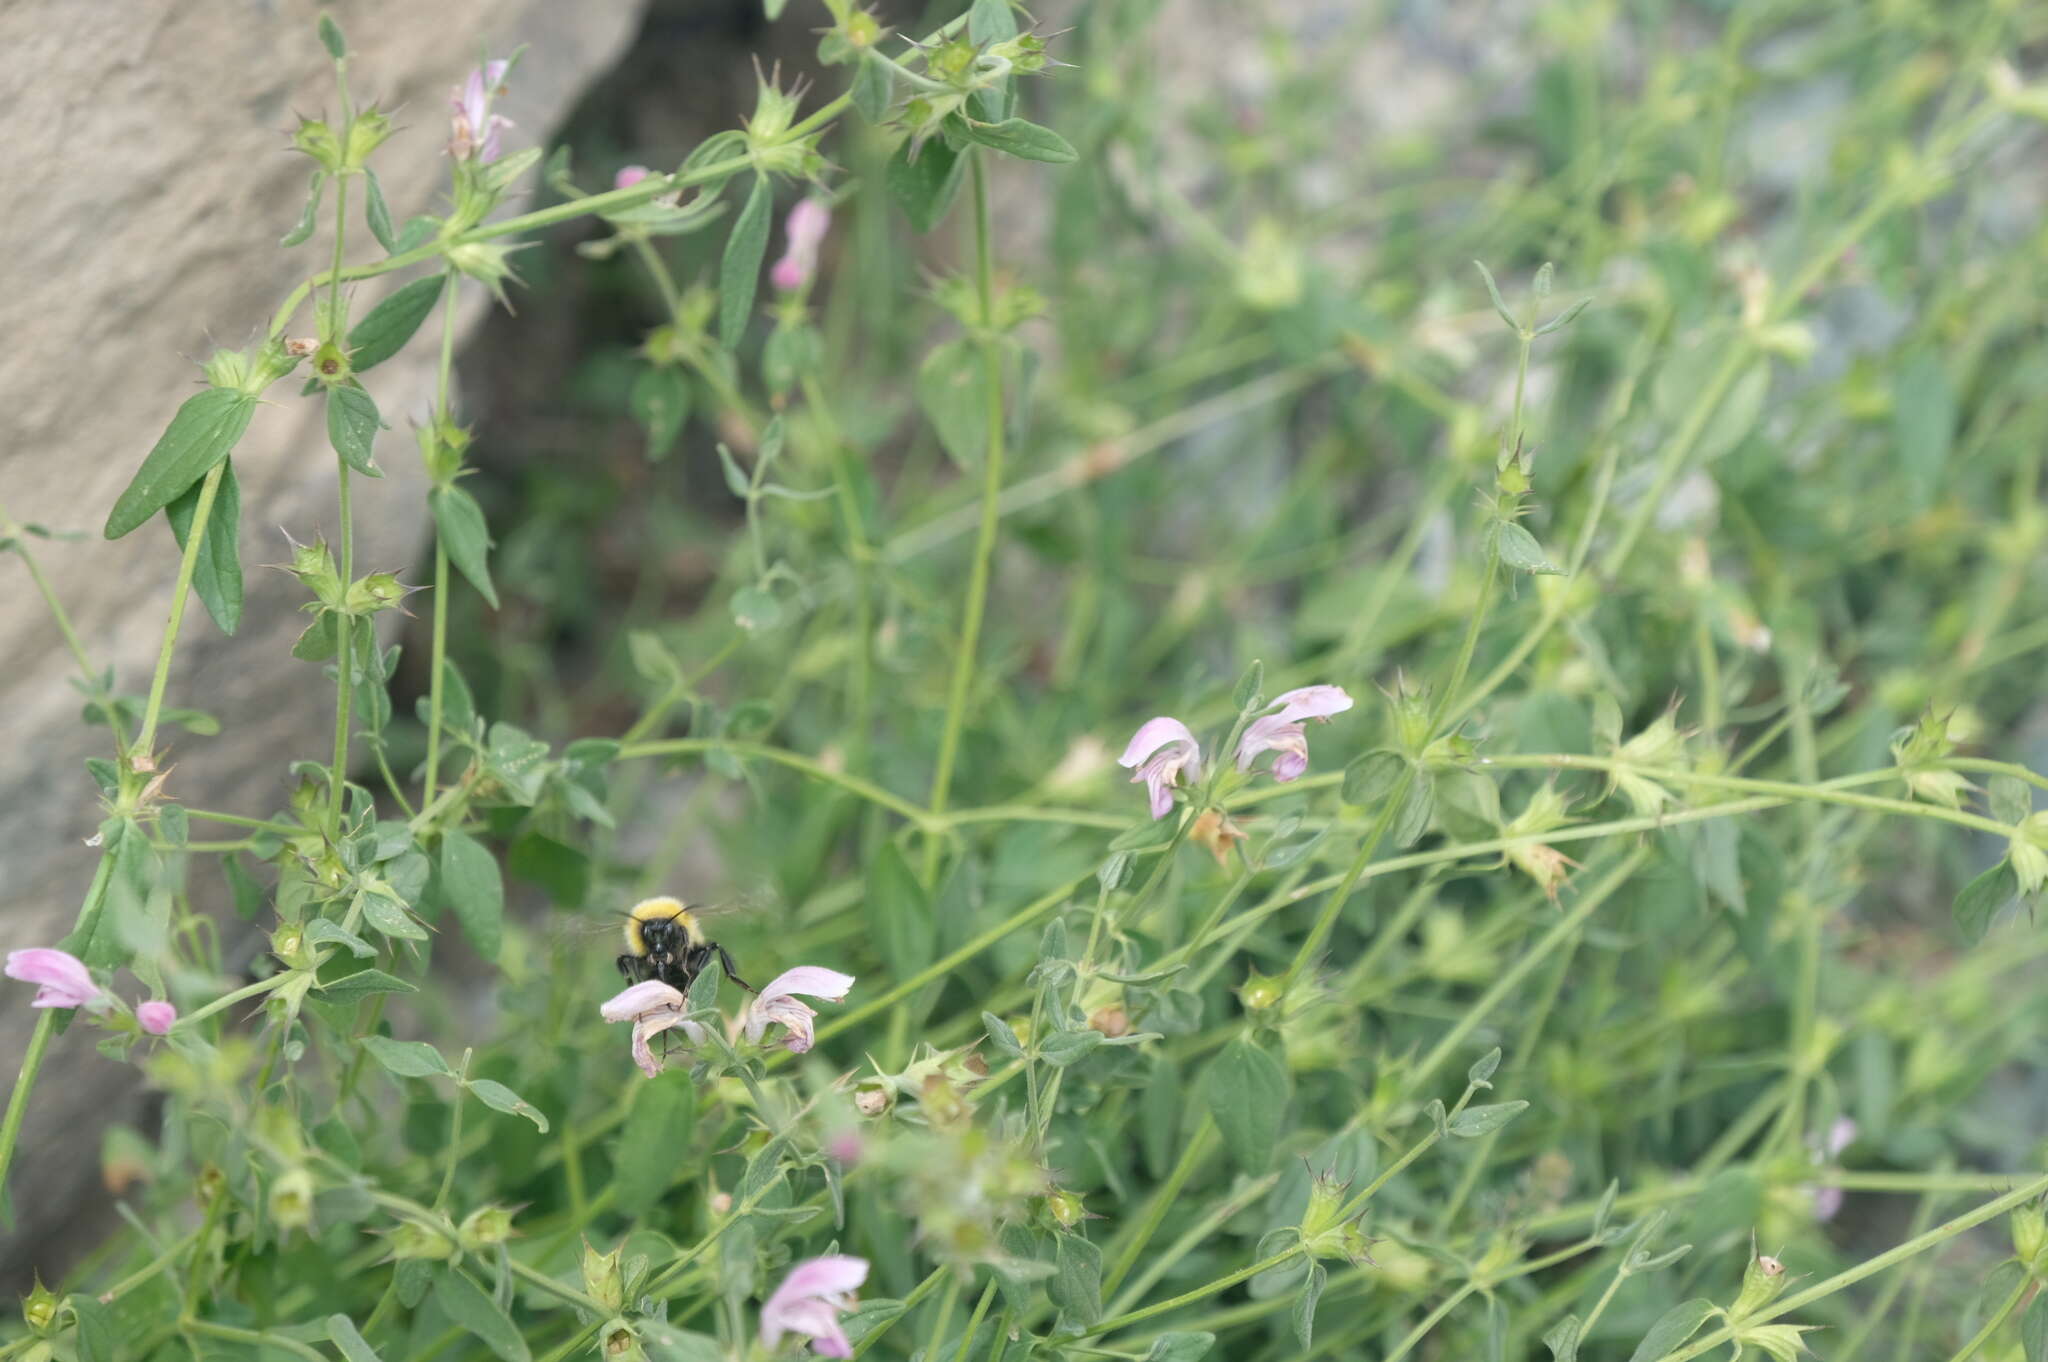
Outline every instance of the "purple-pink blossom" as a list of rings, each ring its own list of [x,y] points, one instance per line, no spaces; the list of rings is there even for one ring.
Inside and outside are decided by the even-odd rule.
[[[174,1005],[168,1001],[160,999],[149,999],[137,1005],[136,1016],[142,1030],[151,1035],[162,1036],[168,1033],[177,1020],[177,1011]]]
[[[1854,1142],[1858,1133],[1857,1123],[1849,1117],[1838,1117],[1830,1126],[1824,1137],[1811,1141],[1809,1146],[1817,1162],[1833,1161]],[[1838,1186],[1813,1185],[1809,1188],[1816,1219],[1823,1222],[1831,1220],[1840,1210],[1844,1201],[1844,1189]]]
[[[640,165],[630,165],[617,170],[614,180],[614,189],[627,189],[645,179],[653,172],[647,167]]]
[[[650,1038],[671,1028],[681,1027],[692,1043],[701,1043],[706,1036],[701,1025],[686,1019],[686,1000],[683,994],[668,984],[658,980],[647,980],[629,986],[600,1005],[600,1014],[607,1023],[632,1022],[631,1050],[635,1063],[651,1078],[660,1072],[661,1064],[651,1051]]]
[[[808,196],[792,208],[785,222],[786,249],[771,269],[770,277],[774,287],[785,292],[798,290],[809,283],[815,272],[819,249],[830,228],[831,214],[825,202]]]
[[[1241,736],[1235,756],[1239,771],[1249,770],[1258,756],[1269,750],[1276,752],[1270,771],[1276,781],[1289,783],[1307,772],[1308,760],[1305,720],[1325,722],[1332,716],[1352,708],[1353,700],[1342,688],[1332,685],[1314,685],[1285,692],[1270,703],[1278,708],[1253,721]]]
[[[1141,725],[1118,760],[1120,765],[1134,769],[1132,783],[1144,782],[1148,789],[1151,814],[1155,820],[1164,817],[1172,808],[1172,789],[1183,782],[1192,783],[1200,778],[1200,748],[1190,730],[1178,720],[1169,716],[1157,716]]]
[[[748,1007],[744,1024],[749,1041],[758,1043],[768,1025],[779,1024],[785,1028],[784,1046],[793,1053],[804,1053],[813,1046],[815,1010],[796,999],[796,994],[834,1002],[843,1001],[855,981],[854,976],[818,966],[798,966],[785,971],[762,989]]]
[[[870,1267],[866,1260],[854,1256],[832,1255],[797,1262],[761,1309],[760,1340],[772,1353],[786,1334],[795,1333],[812,1339],[812,1350],[819,1355],[841,1359],[853,1357],[852,1345],[841,1327],[839,1316],[855,1306],[854,1292],[864,1283]]]
[[[452,124],[449,153],[458,160],[474,158],[481,164],[489,164],[501,155],[501,132],[513,125],[510,120],[491,111],[491,100],[502,92],[501,84],[509,65],[506,60],[490,61],[470,72],[464,85],[451,96]]]
[[[7,977],[39,985],[39,990],[30,1005],[37,1008],[66,1008],[89,1007],[103,1000],[102,991],[83,962],[61,950],[37,947],[13,951],[8,954],[4,969]]]

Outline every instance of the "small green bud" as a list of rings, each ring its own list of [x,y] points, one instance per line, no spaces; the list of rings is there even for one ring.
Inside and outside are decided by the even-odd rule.
[[[23,1318],[29,1329],[39,1337],[46,1337],[54,1333],[59,1307],[58,1297],[42,1284],[37,1273],[32,1292],[24,1298],[22,1304]]]
[[[1046,1197],[1046,1209],[1053,1219],[1062,1229],[1073,1230],[1087,1217],[1082,1198],[1075,1194],[1062,1190],[1056,1190]]]
[[[989,55],[1009,61],[1013,71],[1025,74],[1035,74],[1043,70],[1048,62],[1044,54],[1044,42],[1034,34],[1025,33],[1007,41],[994,44],[989,49]]]
[[[395,130],[389,118],[378,110],[371,108],[359,113],[349,128],[345,151],[346,165],[349,170],[362,170],[372,152],[392,135]]]
[[[239,351],[221,349],[214,352],[205,363],[203,367],[209,383],[215,387],[239,390],[243,388],[249,377],[250,367],[249,358]]]
[[[332,555],[322,539],[311,544],[295,546],[293,558],[288,570],[308,588],[319,603],[331,609],[341,609],[343,594],[342,583]]]
[[[502,303],[506,302],[505,284],[521,282],[508,263],[512,252],[521,247],[485,242],[466,242],[452,248],[446,253],[450,264],[461,273],[484,284]]]
[[[1283,1001],[1284,993],[1280,979],[1263,975],[1254,970],[1239,990],[1240,1001],[1246,1010],[1255,1012],[1273,1009]]]
[[[2009,1225],[2015,1257],[2032,1272],[2038,1276],[2047,1265],[2042,1262],[2044,1250],[2048,1250],[2048,1215],[2044,1215],[2041,1203],[2037,1201],[2022,1205],[2014,1210],[2009,1217]]]
[[[447,1236],[436,1229],[408,1220],[400,1223],[390,1238],[393,1261],[416,1260],[439,1261],[449,1259],[457,1247]]]
[[[303,933],[297,924],[287,923],[278,927],[271,937],[271,952],[281,961],[294,967],[302,967],[310,964],[310,959],[305,955]]]
[[[310,1174],[305,1168],[292,1168],[278,1176],[271,1186],[268,1202],[270,1218],[279,1230],[288,1231],[308,1228],[312,1221],[315,1186]]]
[[[599,1253],[585,1240],[582,1259],[583,1291],[611,1312],[621,1309],[624,1297],[624,1286],[621,1268],[621,1250],[615,1247],[610,1253]]]
[[[977,55],[977,48],[964,38],[955,38],[932,51],[927,58],[927,67],[933,77],[950,83],[961,84],[972,69]]]
[[[458,1239],[464,1249],[472,1252],[506,1242],[513,1234],[513,1212],[505,1207],[487,1206],[471,1212],[458,1229]]]
[[[343,382],[352,375],[352,367],[346,352],[341,346],[330,340],[320,345],[313,354],[311,366],[316,379],[330,386]]]
[[[1730,1311],[1731,1320],[1737,1321],[1747,1319],[1779,1296],[1789,1283],[1783,1263],[1770,1255],[1754,1255],[1746,1267],[1740,1292]]]
[[[351,585],[347,593],[345,607],[348,614],[359,616],[369,616],[400,606],[403,600],[413,589],[402,584],[392,573],[382,572],[365,576]]]
[[[874,16],[866,11],[853,11],[839,26],[839,33],[849,46],[857,50],[870,48],[881,39],[883,31],[881,24]]]
[[[302,119],[293,137],[293,146],[310,157],[330,174],[340,174],[344,163],[344,151],[338,136],[328,124],[319,120]]]

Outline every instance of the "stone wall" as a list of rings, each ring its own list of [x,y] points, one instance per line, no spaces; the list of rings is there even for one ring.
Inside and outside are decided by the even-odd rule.
[[[8,281],[0,305],[0,502],[13,517],[83,537],[35,546],[95,665],[114,668],[122,691],[145,692],[177,569],[174,543],[160,520],[111,545],[98,534],[108,508],[199,375],[195,363],[217,345],[241,346],[263,330],[282,296],[320,265],[327,227],[294,251],[277,246],[302,209],[310,164],[288,148],[295,114],[335,109],[334,85],[307,0],[210,0],[181,4],[104,0],[18,0],[0,10],[0,106],[8,110],[0,248]],[[236,454],[248,599],[240,635],[224,640],[193,602],[167,700],[233,718],[223,736],[197,739],[172,728],[172,795],[192,807],[271,808],[284,796],[281,754],[311,754],[306,738],[331,722],[331,691],[316,669],[285,655],[300,624],[297,583],[257,565],[286,559],[285,529],[301,540],[334,530],[334,475],[319,403],[284,397],[260,411]],[[473,0],[457,6],[354,0],[332,8],[349,37],[354,94],[394,113],[401,130],[379,155],[379,175],[396,219],[433,209],[446,177],[447,94],[482,52],[526,46],[503,110],[517,122],[515,143],[540,139],[633,34],[641,0]],[[73,662],[18,559],[0,558],[0,753],[0,949],[55,941],[68,931],[95,865],[88,838],[101,815],[82,760],[107,753],[106,733],[81,725]],[[104,1125],[138,1111],[132,1070],[100,1059],[85,1027],[60,1038],[43,1073],[11,1180],[16,1226],[0,1257],[16,1276],[28,1260],[61,1269],[61,1230],[74,1242],[107,1222],[96,1157]],[[423,538],[421,479],[409,428],[432,399],[430,347],[383,365],[370,385],[392,430],[379,437],[382,482],[356,483],[358,566],[408,568]],[[32,1021],[25,985],[0,992],[0,1073],[12,1074]],[[394,285],[377,279],[359,294],[357,314]],[[482,313],[473,289],[464,325]]]

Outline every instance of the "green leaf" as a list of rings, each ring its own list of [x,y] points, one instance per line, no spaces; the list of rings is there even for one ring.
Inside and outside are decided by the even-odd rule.
[[[497,961],[503,934],[504,891],[501,870],[494,855],[473,837],[457,828],[449,828],[443,835],[439,865],[442,889],[472,947],[487,961]]]
[[[634,1088],[631,1105],[623,1125],[613,1158],[613,1193],[617,1212],[632,1219],[654,1208],[679,1172],[676,1152],[689,1147],[695,1120],[695,1086],[687,1069],[665,1070]]]
[[[1090,1028],[1056,1031],[1045,1036],[1038,1044],[1037,1052],[1045,1062],[1062,1068],[1078,1062],[1104,1043],[1106,1039],[1103,1033]]]
[[[307,197],[300,221],[280,239],[280,246],[288,248],[303,244],[314,232],[323,195],[326,173],[324,169],[315,169],[312,173]]]
[[[1528,1108],[1529,1102],[1518,1100],[1513,1102],[1470,1106],[1448,1120],[1447,1129],[1451,1135],[1467,1138],[1476,1138],[1500,1129]]]
[[[1425,771],[1419,771],[1410,783],[1390,831],[1395,846],[1402,849],[1411,845],[1427,830],[1434,811],[1435,798],[1434,779]]]
[[[1341,792],[1342,802],[1362,807],[1376,804],[1391,794],[1408,766],[1407,758],[1392,749],[1381,748],[1364,753],[1345,768]]]
[[[225,461],[194,569],[192,586],[221,632],[232,635],[238,627],[244,603],[244,581],[239,560],[239,490],[231,459]],[[166,506],[166,515],[181,553],[186,543],[203,485],[203,478]]]
[[[428,496],[440,539],[447,549],[450,559],[495,610],[499,603],[489,572],[488,553],[491,541],[482,508],[466,490],[453,485],[434,488]]]
[[[895,84],[893,70],[894,63],[864,49],[858,56],[858,65],[851,89],[851,96],[854,107],[869,124],[879,124],[883,122],[894,99]]]
[[[1247,668],[1232,691],[1232,704],[1242,714],[1251,712],[1255,707],[1262,708],[1263,662],[1255,659]]]
[[[92,1295],[75,1294],[68,1298],[68,1306],[73,1311],[77,1324],[75,1341],[79,1362],[113,1362],[124,1352],[122,1331],[113,1309]]]
[[[1497,1069],[1502,1057],[1501,1047],[1496,1046],[1468,1069],[1468,1084],[1477,1087],[1490,1087],[1490,1080]]]
[[[769,234],[772,193],[767,176],[757,173],[746,203],[735,220],[720,265],[720,338],[727,350],[737,346],[750,321]]]
[[[424,1042],[401,1041],[377,1035],[365,1035],[358,1042],[384,1069],[397,1076],[414,1078],[442,1076],[453,1077],[453,1071],[435,1047]]]
[[[329,1317],[326,1322],[327,1335],[340,1351],[347,1362],[381,1362],[377,1354],[366,1342],[353,1322],[347,1315],[338,1313]]]
[[[2003,860],[1970,881],[1955,898],[1952,907],[1953,920],[1966,943],[1974,945],[1981,941],[1995,917],[2018,896],[2019,888],[2018,878],[2009,860]]]
[[[375,172],[365,168],[366,197],[365,214],[366,222],[373,236],[389,255],[398,253],[396,236],[390,212]]]
[[[417,992],[416,986],[380,970],[365,969],[321,985],[319,992],[322,1001],[340,1004],[352,1003],[376,994]]]
[[[140,526],[195,484],[228,455],[246,430],[257,402],[256,396],[232,389],[209,388],[185,400],[111,510],[103,531],[105,539],[119,539]]]
[[[363,921],[383,935],[397,939],[425,941],[430,938],[428,932],[416,922],[404,905],[380,892],[364,892],[361,897]]]
[[[318,36],[332,59],[338,62],[344,60],[347,55],[346,43],[339,26],[329,13],[324,12],[320,15],[317,25]]]
[[[302,932],[303,940],[310,945],[335,944],[345,948],[358,958],[374,958],[377,950],[366,940],[329,919],[314,919],[306,924]]]
[[[1553,1362],[1577,1362],[1582,1330],[1582,1323],[1577,1315],[1569,1314],[1543,1336],[1543,1342],[1553,1355]]]
[[[376,433],[382,426],[376,404],[367,391],[351,383],[336,384],[328,390],[326,409],[327,427],[331,446],[352,469],[367,476],[381,477],[373,462],[373,446]]]
[[[937,928],[928,894],[911,869],[900,847],[892,842],[885,845],[870,863],[866,878],[866,909],[876,948],[894,977],[907,978],[930,963],[936,954]]]
[[[1535,575],[1563,575],[1565,570],[1550,561],[1539,543],[1527,529],[1515,521],[1495,521],[1494,526],[1495,547],[1503,564],[1514,570]]]
[[[1079,1235],[1059,1234],[1056,1238],[1055,1269],[1046,1282],[1047,1294],[1052,1303],[1071,1319],[1084,1325],[1093,1325],[1101,1316],[1101,1282],[1102,1254],[1098,1246]]]
[[[965,158],[941,138],[933,137],[917,148],[913,160],[912,139],[904,140],[884,171],[885,187],[905,213],[916,231],[928,234],[944,218],[964,178]]]
[[[522,1333],[493,1297],[454,1267],[442,1267],[434,1284],[434,1298],[452,1322],[482,1342],[506,1362],[530,1362],[530,1354]]]
[[[1206,1332],[1169,1332],[1156,1337],[1143,1362],[1199,1362],[1213,1347],[1216,1335]]]
[[[1508,308],[1489,269],[1483,262],[1474,259],[1473,264],[1480,273],[1491,302],[1497,313],[1509,329],[1519,334],[1522,329],[1521,323],[1516,319]]]
[[[955,120],[952,125],[970,140],[1017,158],[1055,164],[1070,163],[1078,159],[1078,153],[1065,139],[1051,129],[1017,118],[1009,118],[997,123],[981,123],[963,117]]]
[[[1697,1332],[1717,1308],[1712,1301],[1700,1297],[1678,1304],[1657,1320],[1632,1353],[1630,1362],[1654,1362],[1681,1346]]]
[[[1958,411],[1955,391],[1938,357],[1924,350],[1904,360],[1893,381],[1893,430],[1901,469],[1915,509],[1926,508],[1939,490],[1952,446]]]
[[[990,399],[987,366],[977,344],[965,338],[954,338],[933,347],[920,366],[916,383],[917,398],[947,453],[965,470],[979,469],[986,455],[990,425]]]
[[[1023,1054],[1021,1042],[1014,1030],[1006,1021],[991,1012],[983,1011],[981,1017],[985,1033],[996,1048],[1010,1058],[1021,1058]]]
[[[385,361],[402,349],[432,311],[443,290],[444,275],[431,275],[408,283],[378,303],[350,330],[347,340],[351,369],[358,375]]]
[[[645,369],[635,379],[629,394],[629,405],[635,419],[647,431],[647,458],[657,462],[669,454],[689,414],[691,395],[689,384],[681,372],[673,367],[662,366]]]
[[[1987,784],[1988,801],[1993,815],[2000,822],[2014,824],[2024,821],[2032,813],[2032,794],[2026,783],[2012,776],[1996,774]]]
[[[1242,1035],[1229,1043],[1206,1068],[1202,1080],[1202,1101],[1210,1113],[1233,1160],[1248,1174],[1262,1174],[1268,1167],[1288,1104],[1288,1087],[1285,1073],[1277,1058]]]
[[[2048,1362],[2048,1293],[2037,1293],[2022,1318],[2020,1330],[2023,1350],[2026,1362]]]
[[[1315,1311],[1320,1297],[1327,1283],[1327,1269],[1318,1261],[1311,1265],[1302,1287],[1294,1302],[1291,1313],[1293,1331],[1302,1348],[1307,1349],[1311,1346]]]
[[[488,1079],[476,1079],[468,1082],[466,1086],[485,1105],[496,1111],[522,1116],[532,1122],[542,1134],[548,1131],[549,1123],[544,1114],[504,1084]]]

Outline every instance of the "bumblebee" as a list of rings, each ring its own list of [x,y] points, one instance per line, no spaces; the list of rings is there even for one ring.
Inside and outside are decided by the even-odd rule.
[[[685,994],[714,956],[720,961],[724,976],[750,992],[757,991],[739,976],[727,950],[707,938],[698,916],[676,898],[663,896],[643,900],[627,912],[624,933],[627,951],[617,957],[617,967],[629,984],[658,979]]]

